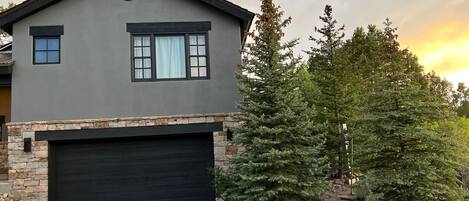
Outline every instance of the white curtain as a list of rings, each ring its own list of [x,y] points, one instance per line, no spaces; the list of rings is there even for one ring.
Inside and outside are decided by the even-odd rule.
[[[185,46],[184,36],[157,36],[155,45],[156,51],[156,61],[157,77],[158,79],[179,78],[185,78],[186,76]]]

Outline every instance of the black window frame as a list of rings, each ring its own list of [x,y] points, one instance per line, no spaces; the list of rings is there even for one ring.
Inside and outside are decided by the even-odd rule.
[[[208,31],[203,31],[201,32],[180,32],[168,33],[130,33],[130,48],[131,78],[132,82],[148,82],[171,81],[199,80],[210,80],[210,65],[209,42],[209,35]],[[158,58],[156,58],[156,46],[155,42],[157,36],[184,36],[185,56],[185,66],[186,74],[184,78],[157,78],[157,69],[156,62]],[[138,36],[150,36],[150,44],[152,71],[151,75],[152,75],[151,79],[137,79],[135,76],[135,72],[134,37]],[[190,35],[205,35],[205,44],[206,70],[207,75],[204,77],[191,77],[190,54]]]
[[[152,38],[151,34],[135,34],[131,36],[131,60],[132,70],[131,74],[133,80],[144,81],[151,81],[156,74],[155,69],[154,67],[156,63],[155,59],[154,52],[152,49],[154,46],[154,42]],[[136,71],[135,65],[135,61],[137,58],[141,58],[143,63],[145,58],[149,58],[144,56],[143,55],[143,51],[141,57],[135,57],[135,43],[134,38],[137,37],[147,37],[149,36],[150,38],[150,51],[151,67],[151,78],[146,78],[136,79],[135,76],[135,69]],[[145,68],[142,62],[142,70],[146,69]],[[141,48],[145,47],[147,46],[143,46],[143,39]],[[143,76],[144,78],[144,73]]]
[[[187,51],[188,51],[186,56],[187,62],[187,68],[189,77],[194,78],[202,78],[209,77],[210,73],[209,66],[210,66],[208,48],[208,34],[200,34],[192,33],[187,36]],[[195,35],[197,42],[195,45],[191,45],[190,42],[190,37],[191,35]],[[194,67],[198,69],[198,77],[192,77],[192,72],[191,72]],[[200,46],[205,46],[205,53],[204,55],[200,55],[198,51]],[[200,77],[200,68],[204,68],[205,67],[206,69],[206,76],[202,77]],[[201,66],[200,66],[199,62],[199,58],[202,58],[200,57],[205,57],[205,62],[206,60],[205,66]],[[191,55],[190,50],[191,47],[196,47],[197,49],[197,54],[195,55]],[[199,43],[198,39],[200,35],[204,35],[204,39],[205,41],[203,45]],[[194,58],[192,57],[197,58],[197,66],[192,66],[191,62],[191,58]]]
[[[59,35],[55,36],[33,36],[33,65],[43,65],[60,64],[61,62],[61,48],[62,50],[61,43],[61,36]],[[36,40],[39,39],[58,39],[58,50],[36,50]],[[58,51],[58,62],[49,62],[47,61],[48,59],[47,52],[49,52],[50,51]],[[46,61],[47,62],[41,63],[36,62],[36,52],[46,52]]]

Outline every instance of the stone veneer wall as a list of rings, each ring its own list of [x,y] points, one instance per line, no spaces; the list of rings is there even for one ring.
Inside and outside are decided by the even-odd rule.
[[[8,143],[5,141],[1,141],[0,144],[0,174],[7,174],[8,172],[8,164],[7,166],[8,158],[7,152],[8,150]],[[3,179],[2,177],[0,180]]]
[[[214,141],[215,165],[224,167],[227,157],[237,154],[238,148],[227,143],[226,127],[234,125],[232,116],[236,114],[209,114],[178,116],[145,117],[139,118],[124,118],[102,119],[77,120],[59,121],[46,121],[19,123],[11,123],[7,124],[9,133],[8,156],[9,180],[12,186],[9,196],[9,200],[28,201],[48,201],[48,141],[32,141],[32,153],[26,153],[22,150],[24,145],[23,140],[24,136],[34,136],[34,132],[39,131],[68,130],[77,130],[101,128],[135,127],[144,126],[167,125],[201,123],[223,122],[225,128],[223,132],[213,132]]]

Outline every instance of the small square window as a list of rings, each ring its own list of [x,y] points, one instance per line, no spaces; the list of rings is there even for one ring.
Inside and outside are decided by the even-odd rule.
[[[59,36],[56,36],[52,37],[34,37],[33,63],[36,64],[59,64],[60,62],[60,38]]]

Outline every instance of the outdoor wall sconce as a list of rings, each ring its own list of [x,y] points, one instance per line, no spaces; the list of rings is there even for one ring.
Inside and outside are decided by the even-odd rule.
[[[229,129],[228,129],[226,133],[227,137],[227,141],[231,141],[229,142],[233,141],[233,131]]]
[[[31,152],[32,148],[32,139],[30,138],[24,138],[24,152],[29,153]]]

